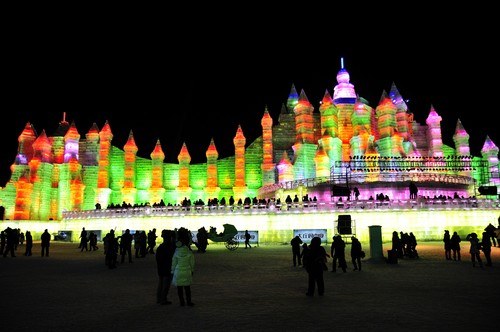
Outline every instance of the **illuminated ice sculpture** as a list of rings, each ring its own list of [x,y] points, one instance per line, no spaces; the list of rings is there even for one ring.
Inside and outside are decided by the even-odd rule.
[[[98,202],[104,210],[110,204],[120,204],[124,201],[137,204],[153,203],[178,204],[185,198],[192,200],[222,199],[251,197],[272,198],[279,187],[292,195],[306,192],[324,201],[331,201],[330,187],[325,184],[318,185],[316,179],[328,177],[333,181],[345,179],[348,173],[350,183],[355,183],[361,191],[360,200],[385,190],[391,200],[408,199],[407,185],[410,179],[417,183],[421,194],[426,196],[459,194],[466,196],[479,195],[475,188],[487,185],[499,186],[498,171],[498,147],[487,137],[480,156],[470,157],[469,136],[459,120],[453,137],[454,147],[444,144],[441,135],[441,117],[432,106],[424,125],[417,123],[394,83],[389,94],[383,93],[378,105],[369,106],[368,101],[357,95],[348,72],[342,64],[333,93],[326,90],[317,113],[303,90],[298,94],[294,84],[275,119],[267,106],[261,119],[262,136],[248,144],[240,125],[233,140],[235,148],[234,156],[220,158],[212,139],[206,151],[206,163],[192,164],[186,144],[182,146],[177,163],[163,163],[165,157],[158,139],[149,159],[139,157],[132,131],[126,145],[121,149],[112,145],[113,133],[107,120],[101,130],[95,124],[81,138],[74,121],[70,124],[63,119],[53,134],[37,133],[29,122],[22,130],[10,180],[0,192],[0,201],[5,210],[5,220],[62,220],[62,211],[91,210]]]

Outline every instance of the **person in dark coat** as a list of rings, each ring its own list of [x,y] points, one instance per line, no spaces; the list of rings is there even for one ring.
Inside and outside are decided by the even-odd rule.
[[[148,233],[148,247],[147,249],[150,254],[154,254],[154,248],[156,245],[156,237],[157,239],[156,233],[156,229],[154,229]]]
[[[9,227],[5,230],[6,245],[5,252],[4,250],[3,257],[7,257],[7,256],[10,250],[11,256],[12,257],[16,257],[14,253],[15,244],[18,242],[16,231],[15,233],[14,230]]]
[[[353,236],[351,238],[352,242],[351,247],[351,254],[352,262],[354,266],[354,271],[358,270],[361,271],[361,256],[362,248],[361,244],[359,240]],[[357,260],[357,265],[356,263]],[[359,269],[358,267],[359,264]]]
[[[300,250],[300,245],[304,242],[299,238],[301,237],[297,236],[291,240],[292,249],[293,257],[293,265],[296,266],[297,258],[299,267],[301,265]]]
[[[496,228],[490,223],[489,224],[485,229],[486,234],[487,232],[487,236],[491,238],[491,242],[492,242],[494,247],[496,247],[496,239],[495,232]],[[500,247],[500,242],[499,245]]]
[[[322,296],[324,293],[324,282],[323,277],[324,267],[326,260],[327,255],[325,249],[321,245],[321,239],[318,237],[314,237],[311,241],[307,253],[305,261],[306,266],[306,270],[308,273],[308,290],[306,294],[308,296],[314,296],[315,285],[317,284],[318,288],[318,295]]]
[[[121,240],[120,246],[121,248],[121,263],[123,263],[125,259],[125,255],[129,254],[128,255],[130,264],[131,262],[132,264],[132,256],[131,251],[132,239],[133,239],[129,229],[126,229],[125,233],[122,235]]]
[[[33,241],[32,236],[29,230],[28,232],[27,230],[26,234],[26,238],[25,236],[26,242],[26,249],[24,254],[22,255],[27,256],[32,256],[32,251]]]
[[[159,278],[159,283],[157,289],[157,303],[164,305],[173,303],[167,300],[169,290],[172,279],[171,268],[172,262],[172,258],[175,251],[175,246],[172,241],[174,233],[171,231],[163,230],[161,235],[163,239],[163,243],[157,248],[156,255],[157,266]]]
[[[482,265],[482,261],[480,257],[480,244],[478,240],[477,235],[476,233],[467,234],[466,241],[470,241],[470,249],[469,253],[471,254],[471,260],[474,268],[475,266],[475,260],[477,259],[478,262],[481,268],[483,267]]]
[[[106,254],[106,258],[107,264],[109,269],[113,269],[116,268],[117,254],[118,244],[115,236],[113,228],[107,235],[108,239],[107,242],[108,242]]]
[[[448,230],[445,230],[445,234],[443,239],[445,251],[446,260],[451,260],[451,240],[450,235]]]
[[[411,231],[409,235],[410,251],[410,257],[416,257],[416,251],[417,241],[415,236]]]
[[[196,245],[199,253],[205,253],[208,243],[208,235],[205,228],[203,226],[202,228],[198,229],[197,237],[197,241]]]
[[[87,243],[87,233],[85,229],[85,227],[83,227],[81,232],[80,239],[81,239],[80,244],[78,248],[82,248],[81,249],[82,252],[85,247],[86,252],[87,250],[88,252]]]
[[[45,253],[48,258],[49,256],[49,250],[51,235],[49,234],[47,228],[41,236],[41,248],[42,246],[41,256],[43,257]]]
[[[332,269],[332,273],[336,272],[337,265],[337,261],[338,259],[339,266],[343,271],[345,274],[347,266],[345,258],[345,243],[342,239],[340,235],[338,235],[333,237],[333,241],[331,249],[331,254],[333,258]]]
[[[491,248],[492,244],[490,238],[491,237],[487,232],[483,232],[482,237],[482,243],[481,248],[485,256],[487,263],[484,265],[490,267],[492,266],[491,255]]]
[[[249,235],[248,230],[245,230],[245,248],[246,250],[247,246],[251,248],[251,246],[249,242],[251,238],[250,233]]]
[[[451,242],[451,248],[453,252],[453,258],[456,262],[458,255],[458,261],[462,260],[461,259],[460,251],[461,249],[460,244],[461,240],[459,235],[455,231],[450,240]]]

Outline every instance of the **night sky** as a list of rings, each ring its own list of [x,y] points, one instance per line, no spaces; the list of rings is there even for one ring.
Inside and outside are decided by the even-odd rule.
[[[49,137],[54,133],[65,112],[67,122],[74,120],[82,139],[95,122],[101,130],[107,119],[114,135],[112,144],[122,149],[132,128],[138,149],[138,156],[149,158],[158,137],[166,156],[165,162],[175,163],[184,141],[194,163],[206,163],[205,152],[213,136],[220,159],[234,154],[233,138],[240,123],[249,144],[262,134],[261,120],[266,104],[276,125],[282,104],[286,101],[293,82],[299,93],[302,88],[317,112],[326,88],[332,96],[341,56],[357,93],[376,108],[383,90],[389,91],[393,81],[418,122],[424,125],[432,104],[442,119],[442,142],[454,148],[452,137],[459,117],[470,136],[471,154],[479,156],[487,134],[499,147],[500,141],[498,127],[500,119],[497,103],[498,64],[486,43],[489,35],[464,37],[463,31],[432,33],[403,38],[392,36],[341,40],[342,36],[317,34],[308,39],[301,35],[286,32],[264,33],[248,30],[235,36],[228,30],[199,29],[197,34],[151,33],[145,28],[137,31],[109,29],[97,33],[81,29],[69,33],[60,29],[55,33],[31,31],[23,33],[24,39],[12,38],[7,41],[8,64],[1,78],[4,82],[0,155],[0,185],[4,186],[10,177],[10,168],[17,151],[17,139],[27,122],[32,123],[39,135],[44,129]]]

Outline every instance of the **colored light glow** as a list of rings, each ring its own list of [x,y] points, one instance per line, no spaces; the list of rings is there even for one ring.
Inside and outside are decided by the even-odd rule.
[[[286,125],[274,129],[277,136],[273,138],[272,120],[267,110],[262,119],[262,141],[253,142],[245,153],[246,140],[240,127],[235,138],[235,156],[230,159],[219,160],[215,146],[209,145],[206,165],[190,165],[190,155],[182,148],[178,164],[163,164],[164,155],[158,143],[149,161],[135,156],[136,146],[132,136],[122,150],[111,146],[112,133],[107,122],[101,133],[94,125],[87,135],[87,141],[79,142],[79,135],[75,128],[70,128],[65,137],[51,137],[49,142],[43,133],[32,145],[34,151],[24,153],[29,147],[28,140],[35,137],[31,126],[27,126],[26,132],[20,140],[19,153],[12,168],[15,181],[24,167],[14,167],[20,163],[28,165],[31,172],[28,177],[33,184],[43,181],[52,186],[50,193],[44,192],[56,206],[55,211],[70,207],[70,189],[68,183],[78,175],[80,168],[86,177],[86,206],[92,206],[93,193],[101,199],[96,187],[110,190],[102,195],[104,200],[120,201],[120,186],[130,189],[136,189],[137,193],[130,191],[139,200],[147,201],[148,197],[162,197],[162,189],[168,191],[164,197],[171,202],[177,201],[179,192],[185,193],[190,198],[203,197],[203,190],[207,188],[213,193],[219,182],[222,196],[229,197],[233,189],[232,184],[250,189],[237,189],[237,193],[253,195],[261,184],[274,182],[274,160],[279,153],[293,144],[294,154],[294,165],[278,164],[279,181],[293,181],[295,177],[302,178],[318,176],[324,173],[338,161],[354,156],[377,154],[392,156],[402,155],[407,150],[409,155],[421,155],[417,149],[421,147],[432,156],[469,154],[467,133],[458,124],[455,137],[455,149],[443,145],[441,140],[440,117],[432,108],[429,115],[428,134],[423,145],[419,142],[402,146],[402,141],[408,142],[406,131],[403,98],[391,89],[391,98],[384,98],[375,111],[362,103],[343,100],[337,107],[332,102],[330,95],[326,91],[321,108],[321,131],[317,117],[313,118],[310,104],[301,92],[300,99],[293,86],[287,106],[293,105],[296,111],[295,116],[289,116],[293,108],[282,111]],[[480,174],[490,171],[498,172],[498,158],[490,155],[498,153],[498,149],[488,137],[483,150],[483,160],[490,160],[490,168],[475,172],[474,177],[480,181],[491,182]],[[354,92],[348,72],[342,69],[338,76],[339,85],[335,91],[341,91],[344,86]],[[86,146],[81,166],[74,162],[67,165],[42,165],[45,163],[78,160],[78,146]],[[40,185],[33,190],[31,212],[42,203]],[[290,125],[295,118],[295,138],[286,127],[287,134],[283,135],[282,128]],[[87,168],[89,159],[94,161],[92,166],[100,165],[94,169]],[[425,128],[418,126],[419,133],[423,139]],[[323,149],[323,153],[315,150],[319,144]],[[413,122],[413,115],[409,114],[406,119]],[[273,141],[280,147],[273,151]],[[373,179],[383,177],[373,173]],[[317,158],[314,163],[310,162],[316,154]],[[446,173],[438,168],[435,173]],[[181,190],[176,192],[178,185],[183,186]],[[375,162],[371,169],[377,169]],[[352,173],[362,173],[359,169]],[[25,202],[21,196],[19,202]]]
[[[121,233],[122,229],[129,228],[133,225],[137,228],[147,228],[160,222],[163,228],[172,229],[181,226],[194,230],[204,227],[213,226],[223,230],[223,223],[233,224],[238,230],[246,229],[259,230],[259,243],[281,243],[288,242],[293,236],[293,229],[326,229],[329,241],[336,232],[333,221],[331,211],[321,211],[321,206],[317,209],[300,209],[300,213],[293,213],[293,207],[289,212],[256,214],[255,211],[263,211],[258,209],[238,210],[234,213],[226,214],[213,214],[207,213],[201,218],[197,215],[171,213],[168,217],[149,217],[105,218],[98,220],[103,230],[108,230],[117,227],[116,232]],[[356,237],[363,242],[369,242],[369,225],[382,225],[382,241],[391,242],[393,231],[400,231],[404,225],[411,225],[412,231],[419,240],[441,240],[445,229],[457,230],[461,236],[474,232],[483,232],[484,226],[480,220],[495,220],[495,210],[453,211],[413,211],[409,213],[402,213],[398,211],[383,211],[371,210],[367,212],[350,211],[345,213],[350,214],[352,219],[356,220]],[[73,241],[78,241],[78,232],[90,222],[95,222],[95,219],[68,219],[64,221],[68,231],[73,230],[74,237]],[[47,227],[47,223],[40,223],[32,222],[30,226],[30,230],[42,232]]]

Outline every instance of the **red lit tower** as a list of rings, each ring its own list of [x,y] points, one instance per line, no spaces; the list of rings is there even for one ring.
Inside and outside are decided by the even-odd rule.
[[[246,196],[246,189],[247,191],[245,180],[245,149],[246,139],[243,134],[241,126],[239,124],[236,135],[233,140],[235,147],[235,184],[233,188],[234,198],[237,202],[240,197],[243,201]]]
[[[192,190],[189,183],[190,177],[189,172],[190,174],[190,164],[191,158],[185,143],[184,143],[178,156],[179,166],[179,183],[177,189],[177,195],[179,200],[181,201],[185,198],[190,199],[191,194]]]
[[[217,165],[218,153],[212,137],[209,147],[206,152],[207,164],[207,184],[205,188],[205,200],[219,197],[219,193],[221,189],[218,185],[217,176]]]
[[[109,187],[110,154],[111,150],[111,143],[113,136],[108,121],[106,121],[104,126],[99,133],[99,156],[98,165],[99,165],[97,181],[97,188],[94,189],[95,195],[95,203],[99,203],[103,209],[107,206],[110,198],[111,190]]]
[[[136,176],[136,156],[138,149],[133,135],[133,131],[131,130],[126,144],[124,146],[125,155],[124,170],[124,177],[123,186],[121,189],[122,201],[134,205],[136,200],[137,189],[135,188]]]
[[[263,118],[262,117],[261,123],[263,130],[263,164],[261,165],[262,177],[262,186],[270,185],[275,183],[274,175],[275,171],[275,165],[273,162],[273,138],[272,131],[273,121],[270,115],[266,106]]]
[[[150,203],[159,203],[163,198],[165,192],[165,188],[163,186],[163,163],[165,156],[161,146],[159,138],[153,151],[150,156],[152,161],[152,178],[151,187],[147,190],[149,191]]]

